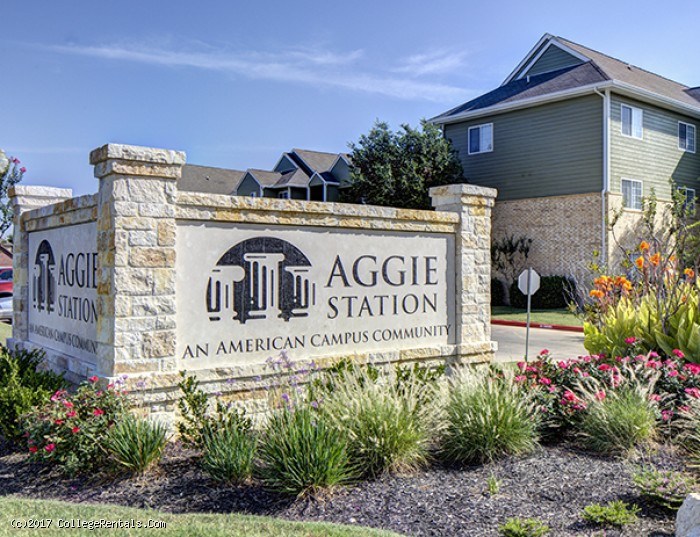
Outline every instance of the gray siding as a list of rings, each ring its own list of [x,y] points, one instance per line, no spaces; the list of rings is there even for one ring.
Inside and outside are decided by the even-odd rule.
[[[348,165],[343,159],[339,159],[334,166],[330,171],[333,176],[334,176],[341,186],[347,186],[350,184],[351,180],[350,170]]]
[[[611,101],[611,191],[620,192],[622,178],[642,180],[643,184],[643,195],[648,196],[653,188],[660,199],[670,199],[670,186],[668,181],[672,178],[679,185],[694,188],[700,192],[700,155],[697,151],[697,139],[695,154],[678,149],[678,122],[682,121],[696,126],[696,136],[700,131],[700,121],[624,97],[613,95]],[[622,135],[621,130],[621,103],[643,109],[643,139],[638,139]]]
[[[525,74],[534,75],[545,73],[584,63],[579,59],[556,46],[551,45],[546,51]]]
[[[241,182],[238,187],[236,194],[240,196],[250,196],[254,191],[259,197],[260,193],[260,187],[256,180],[249,175],[251,174],[246,174],[246,175]]]
[[[499,189],[498,199],[514,199],[595,192],[602,191],[602,97],[592,95],[548,104],[445,126],[445,134],[459,154],[468,182]],[[478,125],[493,122],[493,152],[469,155],[467,133],[470,126]]]
[[[273,171],[281,173],[285,173],[295,169],[299,167],[286,155],[284,155],[280,160],[276,166]]]

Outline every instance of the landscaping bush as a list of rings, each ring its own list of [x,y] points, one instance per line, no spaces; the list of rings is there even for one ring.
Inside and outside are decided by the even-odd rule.
[[[245,409],[240,409],[231,404],[227,404],[218,400],[210,412],[209,396],[199,386],[199,382],[194,377],[181,370],[180,375],[182,379],[178,384],[183,396],[178,401],[179,416],[176,427],[183,444],[188,447],[199,449],[204,448],[204,435],[223,429],[240,429],[247,432],[251,427],[253,422],[246,415]]]
[[[538,446],[538,419],[533,405],[527,394],[521,391],[508,380],[496,379],[472,372],[465,372],[457,377],[451,384],[449,392],[446,413],[447,424],[443,440],[442,451],[447,460],[462,463],[482,462],[491,461],[504,455],[528,453],[532,451]]]
[[[550,527],[538,519],[528,518],[524,519],[518,518],[509,518],[504,525],[499,526],[499,534],[503,537],[543,537],[550,532]]]
[[[202,468],[210,477],[216,481],[234,484],[240,484],[250,478],[253,472],[255,455],[257,450],[257,443],[250,426],[225,426],[220,428],[207,430],[203,436],[203,456],[201,462]]]
[[[41,364],[44,356],[42,352],[34,351],[19,351],[11,352],[4,347],[0,347],[0,433],[7,440],[18,440],[22,432],[20,417],[31,410],[31,408],[48,400],[55,391],[65,387],[66,383],[62,376],[49,371],[37,371],[37,367]]]
[[[275,412],[269,421],[260,441],[259,450],[260,465],[258,472],[264,486],[281,493],[300,496],[314,493],[346,483],[357,475],[350,461],[346,436],[322,414],[308,407],[287,408],[283,407]]]
[[[105,467],[107,452],[104,448],[105,441],[111,427],[123,419],[128,411],[128,405],[123,393],[119,390],[119,386],[110,385],[104,390],[97,385],[98,377],[91,377],[88,381],[80,385],[74,394],[63,390],[57,390],[50,398],[49,402],[30,411],[23,419],[31,461],[42,462],[55,467],[64,474],[92,473]]]
[[[597,503],[591,504],[585,507],[582,516],[585,521],[594,524],[605,526],[621,527],[636,522],[640,509],[635,505],[630,506],[626,503],[618,500],[609,502],[604,506]]]
[[[491,306],[501,306],[505,305],[505,285],[500,279],[496,278],[491,278]]]
[[[427,462],[431,440],[437,424],[438,403],[437,398],[438,392],[434,380],[421,373],[403,374],[394,372],[380,373],[357,366],[352,366],[332,383],[323,397],[319,408],[348,439],[349,451],[353,461],[367,475],[376,475],[385,471],[409,471]]]
[[[692,477],[682,473],[668,470],[664,471],[653,468],[646,469],[640,468],[635,471],[632,476],[634,485],[640,493],[652,503],[668,510],[677,511],[689,494],[697,491],[698,487],[697,481]]]
[[[569,301],[567,289],[572,285],[571,281],[567,278],[562,276],[542,276],[540,283],[540,289],[531,297],[531,309],[563,309],[568,307]],[[517,280],[511,285],[510,292],[510,300],[511,306],[515,308],[526,309],[527,305],[527,296],[520,291]]]
[[[133,475],[143,474],[159,463],[167,441],[167,427],[160,423],[156,423],[127,414],[110,429],[105,437],[104,446],[110,457],[111,462],[117,470],[123,470]]]
[[[650,392],[627,387],[616,391],[610,391],[594,400],[589,399],[586,411],[579,426],[579,434],[585,446],[594,451],[609,454],[617,454],[626,453],[636,446],[653,440],[656,434],[656,411],[653,403],[649,399]]]

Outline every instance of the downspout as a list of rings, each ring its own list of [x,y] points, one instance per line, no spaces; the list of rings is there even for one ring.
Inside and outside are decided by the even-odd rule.
[[[607,195],[609,190],[610,180],[610,119],[611,105],[610,90],[605,88],[605,94],[601,93],[596,87],[593,91],[603,98],[603,185],[601,193],[601,225],[602,229],[601,236],[601,265],[605,265],[607,261]]]

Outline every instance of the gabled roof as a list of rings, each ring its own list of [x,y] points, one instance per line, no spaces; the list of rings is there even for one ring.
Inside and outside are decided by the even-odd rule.
[[[217,194],[226,194],[230,195],[235,193],[245,173],[244,171],[188,164],[183,167],[181,177],[178,181],[178,189],[184,191],[199,192]]]
[[[691,88],[560,37],[545,34],[509,76],[500,87],[435,117],[431,121],[439,124],[513,108],[529,106],[556,99],[588,93],[605,88],[616,88],[620,91],[666,106],[677,108],[695,115],[700,115],[700,88]],[[567,53],[576,64],[548,72],[532,75],[528,73],[549,47],[556,47]]]
[[[303,164],[310,168],[311,174],[314,172],[322,173],[331,169],[339,157],[339,153],[331,153],[299,149],[295,148],[292,152],[301,158]],[[341,153],[340,155],[347,159],[347,156]]]
[[[256,179],[261,186],[266,187],[272,187],[279,181],[282,176],[282,174],[278,172],[266,171],[268,170],[252,169],[252,168],[247,170],[247,174],[248,173]]]
[[[285,187],[306,187],[309,181],[309,176],[302,170],[297,168],[282,175],[280,179],[275,183],[274,188]]]

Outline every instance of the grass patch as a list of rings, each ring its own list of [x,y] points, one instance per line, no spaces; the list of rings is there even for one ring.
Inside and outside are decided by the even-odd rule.
[[[531,322],[536,323],[552,325],[577,326],[583,326],[583,321],[566,309],[556,309],[552,310],[535,310],[531,311]],[[492,306],[491,313],[493,319],[512,321],[520,321],[524,322],[528,319],[526,310],[514,308],[506,306]]]
[[[54,501],[24,499],[11,496],[0,498],[0,537],[8,537],[20,534],[27,537],[56,534],[74,537],[93,537],[97,534],[120,536],[182,537],[204,535],[211,537],[235,536],[258,537],[399,537],[395,533],[364,528],[322,523],[304,523],[284,521],[272,518],[232,514],[174,514],[109,505],[93,504],[78,504]],[[146,524],[150,520],[166,523],[166,528],[110,529],[91,530],[87,528],[58,530],[59,521],[79,520],[86,522],[103,520],[114,521],[128,521],[132,520]],[[53,519],[50,529],[14,529],[10,523],[14,520],[26,521],[30,519],[37,521]]]
[[[0,344],[6,347],[6,340],[12,337],[12,325],[6,322],[0,321]]]

